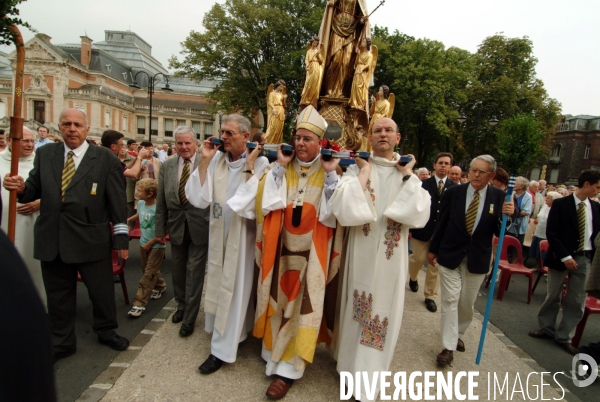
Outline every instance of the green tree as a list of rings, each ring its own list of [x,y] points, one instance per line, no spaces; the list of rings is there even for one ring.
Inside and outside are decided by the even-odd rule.
[[[288,122],[297,109],[304,78],[303,61],[307,45],[313,35],[318,34],[326,0],[227,0],[222,4],[217,3],[203,17],[204,33],[192,31],[182,45],[183,60],[179,61],[174,55],[170,61],[170,66],[176,69],[178,74],[184,74],[196,80],[217,80],[218,84],[208,97],[215,102],[215,109],[227,112],[239,112],[248,116],[253,116],[260,111],[266,116],[266,92],[269,85],[280,79],[286,80],[288,99]]]
[[[19,17],[19,11],[17,6],[25,0],[2,0],[0,3],[0,45],[14,45],[14,34],[7,28],[12,25],[20,25],[28,28],[34,32],[33,28],[26,22],[22,21]]]
[[[455,122],[458,115],[457,105],[466,101],[466,87],[469,82],[473,69],[470,52],[455,48],[445,49],[443,43],[427,39],[415,39],[395,31],[393,35],[389,35],[386,29],[375,27],[373,37],[383,56],[379,58],[375,75],[376,87],[385,83],[396,96],[396,104],[393,118],[398,124],[403,136],[402,152],[414,153],[420,166],[429,165],[435,153],[441,150],[453,150],[458,142]]]
[[[469,102],[481,101],[485,105],[494,105],[498,118],[501,122],[517,114],[531,114],[541,124],[541,128],[548,134],[544,136],[543,147],[547,147],[555,126],[559,119],[561,106],[556,100],[549,97],[544,87],[542,80],[537,77],[535,69],[538,60],[533,53],[533,43],[528,37],[518,38],[508,38],[501,34],[486,38],[482,43],[473,57],[475,64],[475,77],[469,88]],[[488,153],[493,155],[497,154],[501,145],[495,128],[485,123],[492,115],[482,115],[482,121],[476,134],[474,129],[475,121],[474,114],[476,109],[466,108],[465,112],[469,118],[465,127],[465,137],[470,141],[477,135],[476,154]]]
[[[543,123],[538,120],[531,114],[524,114],[518,113],[500,123],[497,135],[498,143],[498,162],[510,173],[518,174],[526,169],[540,159],[546,156],[547,149],[544,145],[548,139],[548,132],[543,128]]]

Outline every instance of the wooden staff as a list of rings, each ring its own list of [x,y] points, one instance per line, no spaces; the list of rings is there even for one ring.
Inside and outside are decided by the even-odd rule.
[[[7,28],[14,34],[13,39],[17,52],[17,57],[15,83],[13,102],[13,114],[10,118],[11,158],[11,166],[10,175],[14,176],[18,175],[18,171],[20,150],[20,142],[22,138],[24,120],[21,116],[22,112],[22,101],[24,72],[25,50],[23,40],[20,31],[16,25],[12,24]],[[15,239],[17,192],[15,190],[10,192],[9,201],[8,230],[8,236],[14,244]]]

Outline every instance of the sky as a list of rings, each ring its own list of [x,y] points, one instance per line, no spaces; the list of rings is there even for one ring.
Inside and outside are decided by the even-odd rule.
[[[600,0],[454,0],[388,0],[371,18],[372,25],[386,26],[392,32],[396,30],[417,38],[426,38],[441,41],[448,47],[454,46],[474,52],[486,37],[499,33],[512,37],[528,36],[534,43],[534,55],[538,58],[537,75],[544,83],[549,95],[561,102],[563,114],[577,114],[600,115],[600,25],[597,20],[600,13]],[[102,0],[27,0],[19,6],[21,17],[40,32],[51,36],[54,44],[80,42],[79,37],[86,34],[95,41],[104,41],[104,30],[130,30],[135,32],[153,47],[152,53],[166,68],[170,57],[181,53],[181,43],[192,31],[202,31],[202,20],[205,13],[216,3],[225,0]],[[379,4],[379,0],[366,0],[370,12]],[[35,35],[24,27],[22,31],[26,42]],[[15,48],[3,46],[0,50],[7,53]]]

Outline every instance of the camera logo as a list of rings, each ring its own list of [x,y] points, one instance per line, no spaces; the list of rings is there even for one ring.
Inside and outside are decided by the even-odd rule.
[[[580,387],[586,387],[590,385],[594,382],[598,375],[598,367],[595,361],[592,357],[584,353],[580,353],[575,355],[572,361],[572,372],[573,376],[572,378],[575,386]]]

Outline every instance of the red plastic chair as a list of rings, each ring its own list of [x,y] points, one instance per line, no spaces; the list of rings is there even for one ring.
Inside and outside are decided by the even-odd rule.
[[[126,264],[126,260],[122,260],[119,258],[118,251],[113,249],[112,251],[112,255],[113,277],[115,274],[119,276],[125,302],[128,306],[130,303],[126,285],[124,272],[124,268]],[[79,272],[78,273],[77,281],[81,282],[83,281]]]
[[[141,238],[141,234],[140,223],[139,219],[135,221],[135,225],[134,229],[130,230],[129,235],[129,240],[136,239],[140,240],[139,239]]]
[[[595,314],[600,314],[600,300],[592,296],[588,295],[586,299],[584,314],[582,318],[578,324],[576,328],[575,334],[571,341],[573,346],[578,347],[580,343],[587,320],[590,315]]]
[[[520,242],[514,237],[507,235],[504,238],[499,265],[499,269],[501,272],[501,276],[497,296],[497,300],[502,301],[505,292],[508,288],[512,274],[526,275],[529,280],[528,299],[527,303],[530,304],[531,300],[533,277],[533,271],[523,265],[522,250]],[[516,248],[517,252],[517,262],[513,264],[509,263],[505,258],[507,258],[507,249],[512,246]]]
[[[544,258],[549,248],[549,244],[547,240],[540,240],[539,247],[540,257],[538,261],[539,269],[537,277],[532,290],[532,294],[534,293],[537,286],[542,276],[548,273],[548,268],[544,266]]]

